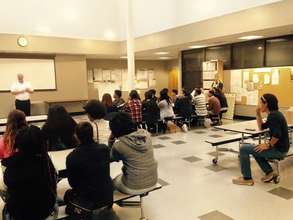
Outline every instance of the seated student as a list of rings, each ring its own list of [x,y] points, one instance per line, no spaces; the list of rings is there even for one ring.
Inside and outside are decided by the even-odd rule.
[[[64,107],[59,105],[55,105],[55,106],[50,107],[48,111],[48,117],[46,123],[43,125],[42,130],[49,147],[49,151],[55,151],[67,149],[76,147],[78,142],[75,136],[75,131],[76,123],[73,119],[68,113]]]
[[[116,114],[110,121],[110,128],[114,137],[117,139],[113,146],[111,150],[111,161],[118,161],[122,160],[123,164],[122,170],[122,174],[116,177],[113,182],[116,189],[123,193],[130,194],[137,194],[145,192],[156,185],[158,176],[157,169],[157,163],[155,159],[150,135],[146,130],[141,129],[137,130],[130,116],[126,113],[120,113]]]
[[[158,105],[160,109],[160,117],[164,122],[163,127],[163,131],[165,132],[167,128],[167,125],[168,121],[172,120],[175,116],[172,105],[171,99],[168,95],[168,90],[169,89],[165,88],[160,91],[160,96]]]
[[[55,219],[57,213],[55,208],[56,204],[56,190],[57,186],[56,182],[56,172],[48,154],[46,145],[41,130],[37,127],[32,125],[32,126],[21,129],[18,133],[15,140],[15,147],[17,151],[14,155],[1,161],[2,165],[6,168],[4,172],[4,182],[7,187],[7,193],[8,193],[4,215],[6,219],[21,220]]]
[[[140,126],[142,122],[142,105],[140,99],[140,97],[137,91],[136,90],[132,90],[129,95],[129,100],[125,107],[125,111],[130,113],[133,121],[135,123],[136,127],[140,127]]]
[[[206,99],[204,93],[203,95],[201,88],[200,90],[199,88],[195,90],[195,95],[193,99],[193,102],[195,106],[195,112],[197,116],[206,116],[208,115],[206,103]]]
[[[175,103],[178,97],[179,97],[178,94],[178,90],[176,89],[172,89],[172,94],[171,98],[173,103]]]
[[[265,175],[261,180],[264,182],[271,182],[276,175],[268,161],[268,159],[274,159],[283,158],[287,153],[290,147],[288,133],[288,128],[286,120],[282,113],[278,109],[278,101],[276,97],[272,94],[264,94],[260,99],[260,103],[256,110],[256,114],[257,122],[259,129],[269,129],[270,137],[270,142],[257,145],[251,144],[243,144],[240,149],[240,161],[242,177],[237,178],[232,180],[234,184],[243,185],[248,185],[250,186],[254,184],[251,173],[250,162],[250,155],[254,156],[255,159]],[[266,122],[262,121],[261,113],[265,113],[264,112],[268,114]]]
[[[106,115],[106,109],[105,107],[100,101],[96,100],[89,100],[84,107],[83,107],[93,127],[94,133],[94,140],[100,144],[108,144],[108,140],[110,136],[111,133],[109,127],[109,122],[104,119]]]
[[[223,113],[227,112],[228,108],[227,100],[224,94],[221,89],[217,88],[214,89],[215,93],[215,97],[217,97],[219,99],[221,107],[221,111],[219,112],[221,112],[220,117],[221,115],[221,118]]]
[[[116,90],[115,89],[114,94],[113,98],[114,96],[113,106],[117,108],[117,110],[119,110],[124,107],[125,102],[123,98],[120,97],[122,97],[122,93],[121,90]]]
[[[89,122],[82,122],[77,125],[76,130],[76,134],[81,144],[69,154],[66,159],[66,167],[68,174],[68,182],[72,188],[65,193],[64,200],[67,205],[71,202],[80,207],[91,210],[102,209],[110,207],[111,209],[113,202],[113,189],[112,180],[110,176],[110,153],[109,149],[106,145],[95,143],[93,139],[93,128]],[[72,205],[68,205],[65,211],[69,214],[73,214],[74,210]]]
[[[12,156],[15,152],[16,150],[14,145],[17,132],[21,129],[25,127],[27,127],[26,117],[24,113],[22,111],[18,110],[12,110],[8,115],[8,117],[6,125],[6,129],[3,136],[1,137],[0,138],[0,159],[6,158]]]
[[[149,92],[145,92],[145,99],[142,103],[142,113],[143,121],[146,122],[148,132],[155,133],[156,131],[156,127],[155,125],[160,117],[160,110],[155,100],[153,99],[152,98],[152,94],[148,91]]]
[[[208,106],[207,108],[209,116],[210,117],[212,121],[212,125],[215,125],[219,123],[218,118],[219,120],[220,115],[221,105],[220,106],[220,101],[214,96],[214,92],[213,90],[209,90],[208,95]],[[214,120],[215,116],[218,119]]]
[[[183,122],[187,119],[188,120],[190,120],[193,109],[192,108],[192,98],[189,91],[187,89],[183,89],[183,96],[177,98],[175,105],[175,109],[177,109],[178,115],[178,116],[183,117],[183,120],[181,120],[177,121],[177,125],[185,132],[189,131],[187,125]]]
[[[150,89],[149,91],[151,94],[152,95],[152,99],[154,99],[157,103],[158,99],[156,96],[156,90],[154,89]]]
[[[112,98],[110,94],[109,93],[105,93],[102,98],[102,102],[106,108],[106,114],[110,114],[110,113],[118,111],[116,110],[118,109],[114,106],[113,105]]]

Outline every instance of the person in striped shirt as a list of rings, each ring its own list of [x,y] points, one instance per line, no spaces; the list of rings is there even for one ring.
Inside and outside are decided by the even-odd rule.
[[[207,113],[206,100],[205,95],[203,94],[201,89],[199,88],[195,90],[195,95],[193,99],[193,102],[195,106],[195,111],[196,115],[201,116],[207,116],[208,112]]]

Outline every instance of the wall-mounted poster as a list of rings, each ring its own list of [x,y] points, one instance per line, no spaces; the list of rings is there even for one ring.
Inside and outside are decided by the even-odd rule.
[[[102,81],[103,80],[102,71],[101,69],[94,68],[93,72],[94,76],[94,78],[93,76],[94,81]]]
[[[111,70],[107,69],[103,69],[102,72],[103,77],[103,81],[110,81],[111,79]]]
[[[136,74],[136,79],[139,80],[148,80],[148,70],[138,70]]]
[[[278,85],[279,83],[279,69],[274,69],[272,73],[272,85]]]

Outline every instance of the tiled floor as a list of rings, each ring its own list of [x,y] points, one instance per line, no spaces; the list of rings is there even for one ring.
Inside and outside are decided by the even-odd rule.
[[[254,187],[238,186],[232,184],[232,178],[236,177],[240,175],[239,162],[237,155],[229,153],[220,154],[218,166],[214,166],[212,163],[213,156],[208,154],[216,150],[204,141],[210,135],[231,135],[221,131],[216,131],[213,129],[200,129],[192,130],[187,133],[179,132],[157,137],[153,137],[153,144],[167,146],[153,149],[158,163],[160,181],[168,182],[162,189],[149,194],[145,199],[145,213],[148,218],[152,220],[244,220],[293,220],[293,214],[292,210],[293,204],[293,158],[283,161],[281,165],[281,182],[277,185],[273,183],[265,184],[260,181],[262,174],[260,170],[252,158],[252,167],[255,183]],[[122,220],[135,220],[139,219],[139,209],[135,208],[119,207],[115,206],[115,210]],[[119,172],[121,164],[111,164],[112,172]],[[225,145],[226,147],[238,149],[238,143]],[[173,143],[178,141],[185,142],[177,147]],[[165,137],[171,137],[167,140]]]
[[[215,150],[215,149],[205,142],[209,135],[229,135],[222,131],[217,131],[214,129],[201,129],[192,130],[187,133],[179,132],[156,137],[152,137],[155,156],[158,162],[159,181],[163,188],[149,194],[144,200],[144,210],[147,218],[153,220],[261,220],[293,220],[293,214],[292,210],[293,204],[293,157],[285,160],[281,162],[281,182],[277,185],[273,183],[265,184],[260,181],[262,174],[260,170],[252,158],[252,168],[255,184],[253,187],[241,186],[232,185],[231,179],[240,175],[238,156],[230,153],[220,154],[218,166],[214,166],[212,163],[213,156],[209,154]],[[139,208],[119,207],[115,205],[114,208],[121,220],[137,220],[140,216]],[[111,175],[114,177],[121,172],[121,163],[111,163]],[[225,145],[227,147],[238,149],[238,143]]]

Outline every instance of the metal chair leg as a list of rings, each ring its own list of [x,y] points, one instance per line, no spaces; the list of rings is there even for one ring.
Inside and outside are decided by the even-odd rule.
[[[147,219],[144,214],[143,205],[143,197],[145,197],[141,195],[140,198],[140,205],[141,215],[140,220],[147,220]]]

